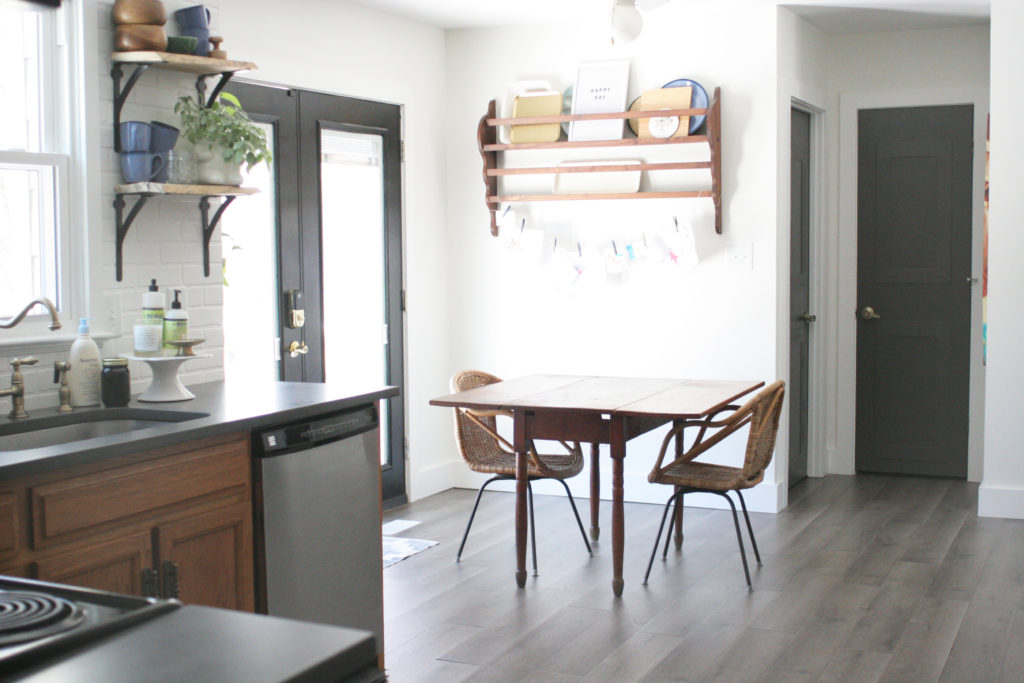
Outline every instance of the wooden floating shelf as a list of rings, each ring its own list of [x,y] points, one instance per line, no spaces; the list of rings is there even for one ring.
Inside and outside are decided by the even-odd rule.
[[[611,113],[498,118],[496,114],[496,101],[490,100],[487,111],[478,124],[477,140],[484,167],[485,201],[490,212],[492,235],[498,235],[497,214],[499,203],[549,201],[618,199],[711,198],[714,204],[716,233],[722,234],[721,147],[721,102],[720,89],[716,88],[710,105],[706,108],[631,111]],[[501,195],[498,188],[498,178],[507,176],[601,172],[691,170],[708,169],[711,176],[711,190],[699,191]],[[498,126],[526,125],[599,120],[625,120],[672,116],[694,116],[705,115],[706,134],[661,138],[624,138],[612,140],[584,141],[563,140],[533,143],[502,143],[498,141],[496,131]],[[694,143],[706,143],[710,151],[710,161],[627,164],[605,164],[508,168],[499,168],[498,153],[550,149],[574,149],[621,148]]]
[[[139,183],[115,185],[114,190],[116,194],[176,195],[191,196],[238,196],[255,194],[260,191],[256,188],[241,187],[222,185],[201,185],[191,184],[187,185],[163,183],[143,182]]]
[[[491,196],[487,197],[489,202],[522,202],[572,200],[640,199],[698,198],[712,198],[712,191],[649,192],[617,193],[594,193],[560,194],[511,195]]]
[[[155,67],[196,74],[215,74],[257,69],[254,63],[174,53],[151,51],[112,52],[111,58],[112,62],[126,64],[144,64]]]

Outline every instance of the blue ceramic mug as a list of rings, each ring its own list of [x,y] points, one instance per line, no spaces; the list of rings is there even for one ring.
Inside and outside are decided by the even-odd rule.
[[[119,131],[120,137],[120,151],[130,151],[135,152],[150,151],[152,138],[152,130],[149,123],[141,121],[126,121],[120,123]]]
[[[208,28],[210,23],[211,13],[204,5],[197,5],[177,10],[174,14],[180,29],[201,28]]]
[[[151,143],[148,151],[157,152],[165,152],[171,150],[175,145],[180,133],[179,129],[168,124],[158,121],[150,121],[151,133]]]
[[[123,181],[128,184],[152,181],[162,171],[164,164],[164,154],[145,151],[135,151],[131,152],[121,152],[120,157]]]
[[[208,56],[210,49],[210,44],[209,42],[210,32],[209,28],[182,28],[181,33],[186,36],[196,37],[197,41],[196,47],[191,54],[201,56]]]

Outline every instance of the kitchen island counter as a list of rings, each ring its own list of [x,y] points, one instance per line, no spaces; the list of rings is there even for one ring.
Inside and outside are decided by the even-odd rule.
[[[189,413],[206,413],[206,416],[179,422],[166,422],[152,427],[49,446],[0,452],[0,481],[47,472],[198,440],[257,429],[340,411],[398,395],[398,388],[389,386],[360,387],[329,384],[288,382],[228,383],[221,381],[188,386],[197,398],[186,401],[162,403],[141,402],[134,398],[127,407]],[[56,408],[32,410],[26,423],[58,415]],[[73,414],[108,410],[101,407],[75,409]]]

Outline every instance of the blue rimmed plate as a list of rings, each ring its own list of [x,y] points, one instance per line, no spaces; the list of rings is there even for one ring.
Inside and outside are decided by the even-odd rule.
[[[707,108],[709,104],[709,99],[706,91],[698,82],[688,79],[682,78],[671,81],[663,86],[664,88],[677,87],[692,87],[690,108]],[[689,134],[694,135],[700,128],[706,119],[706,115],[690,116],[689,129]]]

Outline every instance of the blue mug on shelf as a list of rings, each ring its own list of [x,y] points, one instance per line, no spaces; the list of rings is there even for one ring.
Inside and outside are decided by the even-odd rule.
[[[165,157],[163,153],[157,153],[146,151],[133,151],[129,152],[121,152],[120,157],[122,176],[126,184],[154,181],[163,169]]]
[[[151,143],[148,151],[157,152],[165,152],[171,150],[176,144],[180,132],[178,128],[160,121],[150,121],[151,133]]]
[[[152,130],[149,123],[141,121],[125,121],[120,123],[119,129],[120,139],[120,151],[128,151],[135,152],[150,151],[152,140]]]
[[[175,11],[174,15],[180,29],[201,28],[209,28],[211,15],[209,9],[202,5],[195,5]]]
[[[192,54],[198,56],[208,56],[210,49],[210,41],[209,43],[210,32],[210,28],[195,28],[181,28],[182,35],[189,36],[196,38],[197,42]]]

